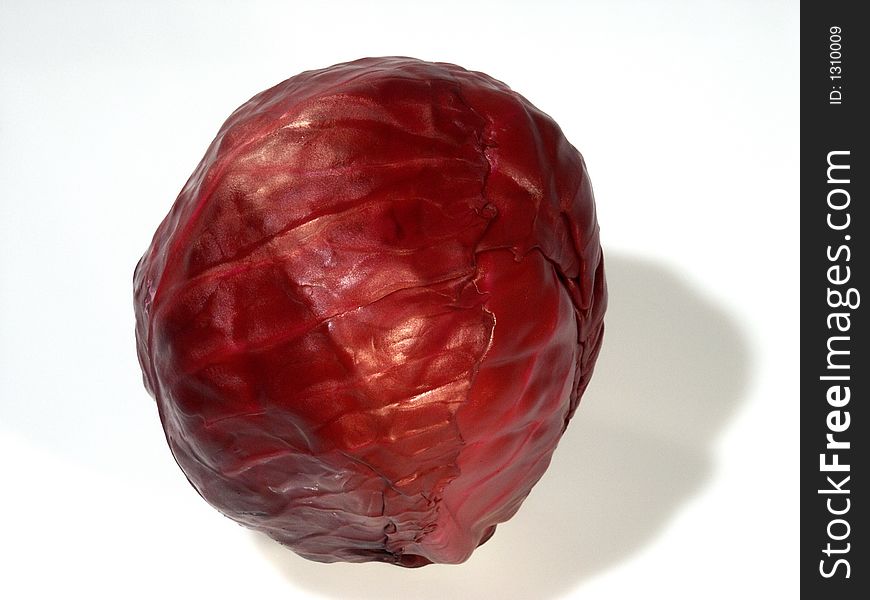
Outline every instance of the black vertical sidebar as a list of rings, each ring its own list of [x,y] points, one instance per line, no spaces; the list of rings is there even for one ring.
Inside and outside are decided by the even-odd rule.
[[[800,400],[801,440],[801,522],[800,541],[801,592],[808,598],[854,599],[870,597],[870,536],[867,531],[868,494],[859,492],[870,484],[866,462],[870,440],[867,410],[870,370],[867,352],[870,293],[865,284],[868,278],[867,239],[870,235],[868,142],[869,101],[866,80],[870,73],[867,51],[870,23],[858,15],[859,2],[802,2],[800,55],[801,147],[801,253],[801,396]]]

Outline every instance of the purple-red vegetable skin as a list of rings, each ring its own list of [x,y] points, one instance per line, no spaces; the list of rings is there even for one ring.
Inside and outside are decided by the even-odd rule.
[[[542,474],[588,383],[602,339],[606,289],[592,189],[582,159],[554,121],[500,81],[453,65],[395,57],[369,58],[301,74],[255,96],[229,116],[157,231],[134,274],[137,349],[146,387],[156,400],[171,452],[196,490],[227,517],[274,538],[303,556],[318,561],[384,561],[408,567],[463,561],[516,511]]]

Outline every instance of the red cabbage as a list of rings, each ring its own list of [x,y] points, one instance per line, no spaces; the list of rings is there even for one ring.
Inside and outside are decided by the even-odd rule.
[[[592,189],[582,159],[554,121],[500,81],[453,65],[395,57],[369,58],[297,75],[253,97],[229,117],[181,192],[134,271],[137,347],[146,387],[155,398],[171,451],[196,491],[223,514],[282,543],[316,561],[384,561],[408,567],[463,561],[517,510],[543,472],[588,383],[602,338],[606,291]]]

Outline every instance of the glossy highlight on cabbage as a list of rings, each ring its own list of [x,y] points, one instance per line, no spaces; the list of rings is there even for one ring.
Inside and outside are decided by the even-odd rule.
[[[297,75],[253,97],[227,119],[160,226],[134,274],[137,350],[147,389],[154,396],[172,454],[199,495],[232,520],[265,533],[305,557],[317,561],[383,561],[407,567],[462,562],[517,510],[544,471],[589,381],[602,339],[606,290],[593,195],[583,160],[554,121],[502,82],[451,64],[392,57],[363,59]]]

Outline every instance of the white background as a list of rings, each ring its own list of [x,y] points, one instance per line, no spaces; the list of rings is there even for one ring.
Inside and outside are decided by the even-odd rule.
[[[773,1],[423,2],[6,2],[0,5],[0,510],[0,596],[8,598],[179,598],[532,599],[797,597],[798,577],[798,3]],[[225,117],[251,95],[301,71],[361,57],[396,54],[457,63],[502,79],[556,119],[587,160],[595,189],[611,289],[606,342],[596,376],[547,473],[520,512],[464,565],[405,570],[385,565],[325,565],[308,562],[221,517],[191,490],[165,445],[154,403],[142,386],[133,344],[132,271],[158,224]]]

